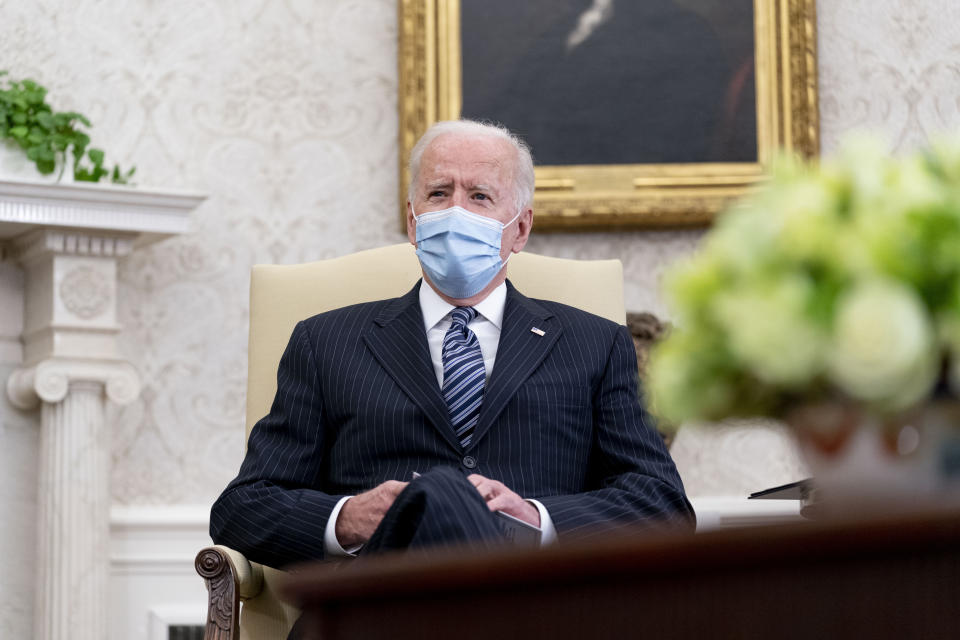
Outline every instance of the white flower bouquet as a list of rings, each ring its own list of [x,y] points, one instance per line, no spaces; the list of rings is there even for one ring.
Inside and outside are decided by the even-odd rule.
[[[664,287],[673,307],[675,330],[652,351],[648,382],[654,411],[674,424],[693,419],[713,420],[737,416],[782,416],[796,407],[827,402],[853,403],[879,416],[893,415],[921,405],[936,394],[960,390],[960,138],[933,143],[926,151],[895,159],[870,137],[848,141],[837,156],[815,165],[784,157],[778,162],[770,182],[720,217],[697,256],[668,272]]]

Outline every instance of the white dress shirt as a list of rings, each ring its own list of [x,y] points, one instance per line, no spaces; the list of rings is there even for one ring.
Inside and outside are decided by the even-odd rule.
[[[507,291],[505,282],[501,284],[483,300],[472,307],[477,311],[476,317],[467,326],[477,336],[484,362],[487,382],[493,370],[499,341]],[[445,334],[452,324],[451,313],[455,306],[443,300],[424,279],[420,287],[419,298],[431,359],[439,386],[443,383],[442,344]],[[344,549],[338,542],[335,531],[336,520],[343,505],[350,496],[341,499],[335,506],[326,525],[324,539],[325,550],[328,555],[338,556],[353,555],[360,548]],[[542,534],[541,545],[547,545],[556,540],[556,531],[547,509],[537,500],[527,499],[539,511]]]

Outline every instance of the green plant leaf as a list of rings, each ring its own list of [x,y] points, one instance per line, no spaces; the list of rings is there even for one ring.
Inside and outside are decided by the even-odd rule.
[[[24,95],[26,100],[28,104],[35,107],[43,104],[45,98],[46,92],[43,90],[34,89],[32,90],[28,90]]]
[[[26,156],[37,165],[37,169],[43,174],[53,173],[59,168],[62,175],[69,153],[73,158],[72,169],[76,180],[94,182],[107,178],[117,183],[125,183],[134,174],[135,168],[123,173],[118,164],[110,171],[103,166],[107,156],[101,148],[89,149],[90,137],[80,127],[92,127],[91,122],[83,114],[71,111],[55,112],[46,101],[48,90],[33,79],[11,80],[6,71],[0,69],[0,140],[11,141],[23,149]],[[92,166],[84,166],[87,158]]]
[[[129,184],[130,180],[135,173],[137,167],[133,167],[125,173],[120,172],[119,166],[115,166],[115,169],[114,169],[116,176],[112,178],[112,182],[119,184]]]
[[[92,126],[91,122],[83,115],[79,113],[75,112],[65,112],[58,114],[65,117],[69,120],[76,120],[88,127]]]

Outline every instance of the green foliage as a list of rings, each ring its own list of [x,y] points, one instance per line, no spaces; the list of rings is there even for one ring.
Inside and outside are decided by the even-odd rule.
[[[125,172],[118,165],[110,169],[104,166],[105,155],[102,150],[89,147],[90,138],[80,127],[91,127],[90,121],[78,112],[55,112],[46,101],[47,90],[32,80],[27,79],[16,81],[9,78],[6,71],[0,71],[0,140],[10,141],[19,146],[43,175],[53,174],[59,167],[61,177],[70,159],[75,181],[98,182],[105,178],[116,184],[128,184],[135,171],[135,167]]]

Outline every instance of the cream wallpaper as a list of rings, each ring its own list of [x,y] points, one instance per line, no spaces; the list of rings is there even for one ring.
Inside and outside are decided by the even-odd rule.
[[[846,131],[863,128],[883,132],[893,149],[906,150],[921,144],[931,135],[960,126],[960,27],[960,4],[952,0],[817,0],[818,14],[822,134],[823,150],[829,154]]]
[[[248,271],[252,263],[309,261],[403,240],[396,228],[396,0],[0,0],[0,67],[43,81],[57,106],[83,110],[94,120],[94,143],[106,148],[110,159],[137,166],[142,185],[193,189],[211,196],[195,217],[193,233],[133,254],[120,268],[124,350],[146,381],[141,399],[133,406],[111,412],[114,438],[113,494],[117,504],[209,503],[236,471],[242,455]],[[960,6],[953,0],[819,0],[821,96],[824,149],[833,149],[844,130],[870,126],[885,131],[898,149],[915,145],[931,132],[960,124]],[[785,439],[777,431],[752,432],[733,426],[719,432],[685,431],[673,450],[691,495],[736,494],[794,478],[802,472]],[[695,250],[700,231],[535,235],[528,250],[565,257],[623,259],[628,308],[667,314],[657,288],[663,268]]]

